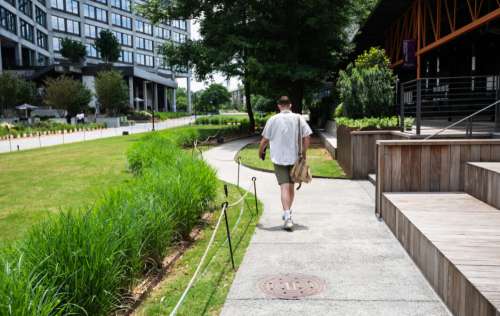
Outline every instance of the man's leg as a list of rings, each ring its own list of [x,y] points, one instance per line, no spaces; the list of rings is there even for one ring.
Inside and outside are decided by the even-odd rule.
[[[281,184],[280,189],[281,187],[281,200],[284,212],[285,211],[290,210],[293,203],[294,195],[294,185],[290,183],[283,183],[285,184]]]

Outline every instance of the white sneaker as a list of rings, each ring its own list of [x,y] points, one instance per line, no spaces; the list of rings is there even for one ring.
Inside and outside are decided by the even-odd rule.
[[[286,220],[285,219],[284,225],[284,229],[290,231],[294,230],[293,229],[294,224],[291,217]]]

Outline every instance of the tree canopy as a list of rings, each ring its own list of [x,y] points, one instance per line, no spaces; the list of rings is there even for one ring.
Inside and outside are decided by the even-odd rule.
[[[92,92],[88,89],[79,81],[63,75],[57,78],[50,78],[45,81],[45,87],[46,85],[44,103],[57,109],[65,109],[68,113],[68,117],[72,117],[86,109],[92,97]]]
[[[96,91],[96,96],[102,110],[110,114],[115,115],[125,113],[129,105],[128,89],[122,75],[119,71],[112,70],[108,71],[102,71],[98,73],[95,81]]]
[[[202,112],[211,113],[217,112],[221,106],[229,103],[231,99],[231,96],[227,88],[220,84],[212,84],[208,87],[202,91],[197,101],[198,105],[198,111]]]
[[[102,60],[109,64],[118,61],[120,54],[120,45],[118,41],[112,32],[106,29],[99,32],[99,37],[95,40],[95,44],[96,50],[100,53]]]
[[[86,55],[86,49],[85,45],[78,41],[73,40],[68,38],[63,38],[61,42],[61,48],[60,52],[62,56],[70,60],[71,62],[76,63],[81,63],[85,57]]]
[[[36,87],[34,83],[23,79],[13,74],[6,72],[0,74],[0,115],[3,114],[5,109],[11,109],[18,105],[25,103],[31,103],[35,102],[37,95]]]

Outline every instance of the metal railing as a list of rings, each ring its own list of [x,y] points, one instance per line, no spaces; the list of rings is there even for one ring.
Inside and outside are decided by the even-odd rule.
[[[500,115],[497,110],[490,105],[500,99],[500,76],[496,75],[489,76],[476,76],[425,78],[412,80],[401,84],[399,93],[400,103],[400,119],[402,132],[404,129],[404,121],[405,117],[415,117],[416,135],[421,135],[422,121],[425,119],[442,119],[451,122],[457,118],[467,116],[469,119],[481,115],[482,119],[492,121],[496,115]],[[452,123],[453,127],[468,120],[467,119]],[[472,127],[468,126],[465,128],[469,129]]]

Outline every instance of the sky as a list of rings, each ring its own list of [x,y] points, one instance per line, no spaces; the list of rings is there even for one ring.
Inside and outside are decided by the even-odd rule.
[[[236,78],[231,78],[229,82],[227,82],[225,77],[219,74],[215,74],[213,82],[222,84],[227,87],[231,91],[236,90],[240,81]],[[202,82],[196,81],[196,79],[192,77],[191,84],[191,89],[193,92],[205,89],[211,82]],[[193,40],[200,39],[199,28],[199,24],[195,21],[191,19],[191,37]],[[187,78],[181,78],[176,80],[180,88],[181,87],[186,88],[187,82]]]

